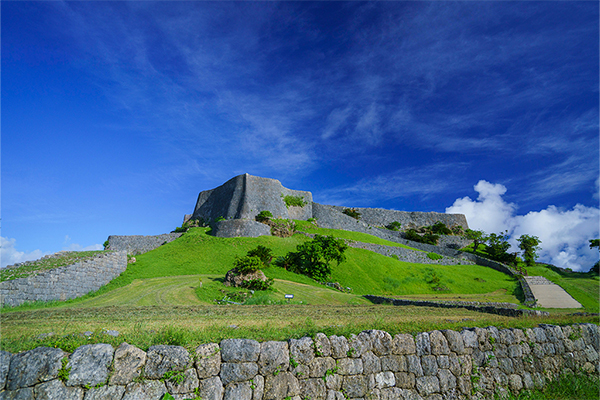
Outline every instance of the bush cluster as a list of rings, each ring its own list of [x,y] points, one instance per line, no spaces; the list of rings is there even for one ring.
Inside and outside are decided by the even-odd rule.
[[[360,219],[361,213],[359,212],[354,208],[347,208],[343,210],[342,213],[347,215],[355,219]]]
[[[417,231],[413,229],[408,229],[404,235],[405,239],[421,243],[436,245],[439,239],[439,235],[436,235],[432,233],[425,233],[424,235],[420,235]]]
[[[305,201],[303,196],[283,195],[283,194],[281,195],[286,206],[286,208],[290,208],[288,207],[293,206],[303,207],[308,203]]]

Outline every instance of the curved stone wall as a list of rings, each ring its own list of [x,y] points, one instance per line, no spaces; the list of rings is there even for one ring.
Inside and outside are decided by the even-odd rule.
[[[95,291],[122,273],[127,267],[127,256],[125,251],[101,254],[91,259],[76,263],[71,265],[50,270],[29,277],[0,282],[0,303],[4,306],[16,306],[28,301],[37,301],[66,300],[82,296],[90,292]]]
[[[598,374],[599,329],[597,325],[583,324],[563,327],[544,325],[531,329],[468,328],[460,332],[449,330],[394,335],[378,330],[364,331],[349,338],[318,333],[313,337],[259,343],[248,339],[227,339],[220,342],[200,345],[191,353],[183,347],[160,345],[150,347],[147,352],[123,342],[116,350],[109,344],[83,345],[69,355],[60,349],[43,347],[13,355],[0,351],[0,399],[31,399],[160,400],[168,393],[177,399],[232,400],[289,400],[398,399],[473,399],[492,398],[497,391],[518,393],[524,389],[542,388],[561,373],[583,371],[589,374]]]
[[[144,235],[132,235],[124,236],[112,235],[108,237],[108,249],[115,251],[125,251],[130,255],[135,255],[144,253],[152,250],[172,241],[173,241],[180,237],[183,233],[177,233],[173,232],[167,234],[143,236]]]

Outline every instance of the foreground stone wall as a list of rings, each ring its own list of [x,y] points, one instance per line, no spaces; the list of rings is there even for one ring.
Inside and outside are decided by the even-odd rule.
[[[172,241],[173,241],[180,237],[183,233],[178,233],[172,232],[172,233],[157,235],[146,236],[140,235],[132,235],[124,236],[112,235],[108,237],[108,249],[115,251],[125,251],[130,255],[135,255],[144,253],[152,250]]]
[[[4,306],[16,306],[28,301],[39,301],[66,300],[82,296],[103,286],[122,273],[127,268],[127,256],[125,251],[101,254],[89,260],[82,261],[75,264],[46,271],[29,277],[0,282],[0,303]]]
[[[317,334],[313,337],[259,343],[249,339],[227,339],[220,342],[201,345],[191,354],[184,347],[159,345],[150,347],[147,352],[125,343],[115,349],[107,344],[83,345],[70,354],[59,349],[43,347],[13,355],[0,351],[0,399],[50,399],[105,400],[162,399],[167,392],[177,399],[230,400],[337,400],[350,399],[409,400],[475,399],[492,398],[493,393],[511,391],[516,394],[524,389],[541,388],[562,373],[584,371],[589,374],[598,374],[599,329],[597,325],[583,324],[563,327],[544,325],[531,329],[470,328],[459,332],[450,330],[425,332],[415,335],[405,334],[391,335],[383,331],[364,331],[349,338]]]

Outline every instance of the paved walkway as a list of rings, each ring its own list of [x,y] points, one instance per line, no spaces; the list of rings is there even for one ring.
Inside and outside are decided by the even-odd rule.
[[[525,279],[529,285],[537,302],[538,306],[546,308],[582,308],[581,304],[574,299],[561,287],[553,283],[544,277],[540,276],[526,276]]]

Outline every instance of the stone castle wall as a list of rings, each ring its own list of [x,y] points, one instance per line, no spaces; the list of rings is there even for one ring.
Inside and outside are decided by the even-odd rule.
[[[0,303],[4,306],[16,306],[28,301],[39,301],[66,300],[82,296],[90,292],[95,291],[122,273],[127,268],[127,256],[125,251],[100,254],[94,258],[67,266],[45,271],[29,277],[0,282]]]
[[[365,399],[396,400],[491,399],[495,393],[511,391],[516,394],[525,389],[541,388],[561,374],[583,371],[588,374],[598,374],[599,327],[591,323],[564,327],[544,325],[531,329],[468,328],[460,332],[449,330],[391,335],[383,331],[364,331],[349,338],[318,333],[313,337],[259,343],[248,339],[227,339],[220,342],[200,345],[191,353],[183,347],[160,345],[150,347],[147,352],[123,342],[116,350],[109,344],[83,345],[69,355],[60,349],[43,347],[13,355],[0,351],[0,399],[61,399],[160,400],[168,393],[176,399],[234,400],[322,400]],[[66,368],[61,367],[63,358],[67,361]]]
[[[159,247],[180,237],[184,233],[176,233],[174,232],[165,234],[145,236],[141,235],[132,235],[124,236],[112,235],[108,237],[108,249],[115,251],[125,251],[130,255],[135,255],[144,253]]]

